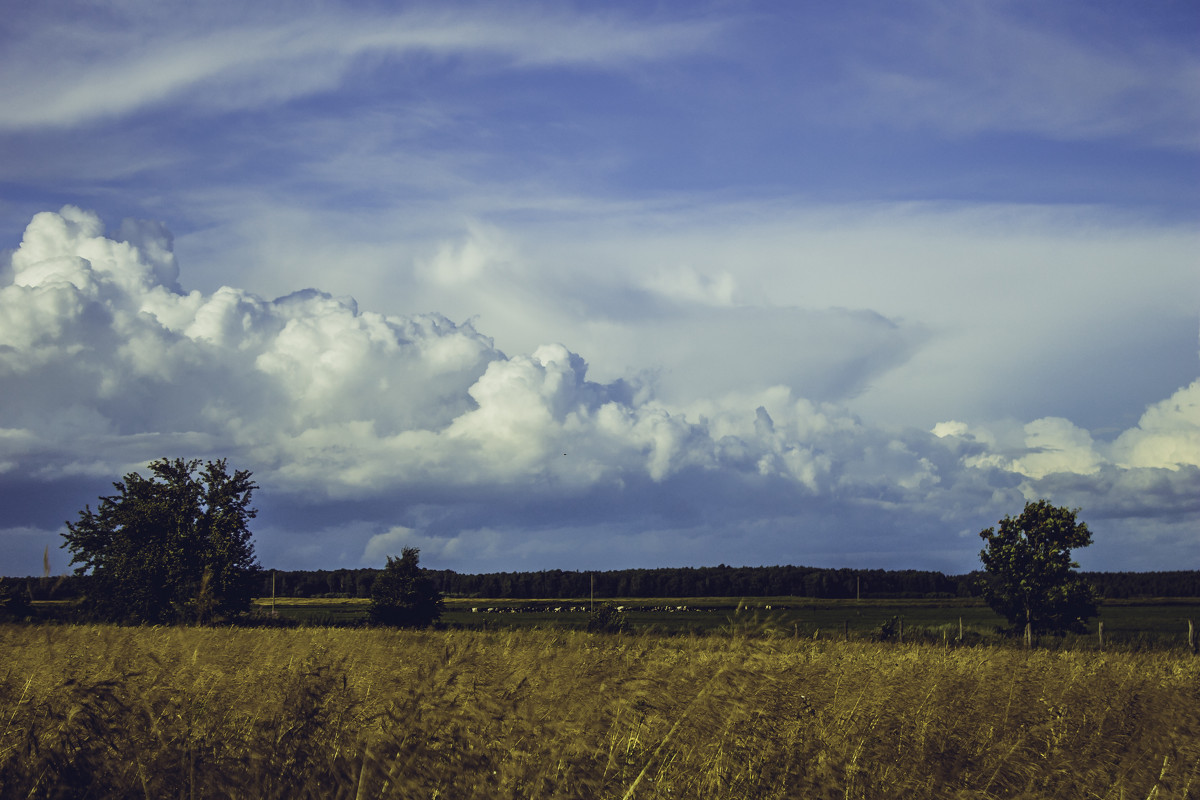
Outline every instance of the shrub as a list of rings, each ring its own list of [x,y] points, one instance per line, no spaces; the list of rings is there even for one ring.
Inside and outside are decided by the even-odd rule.
[[[614,606],[607,604],[602,604],[588,615],[587,631],[595,633],[619,633],[625,630],[626,624],[626,616]]]

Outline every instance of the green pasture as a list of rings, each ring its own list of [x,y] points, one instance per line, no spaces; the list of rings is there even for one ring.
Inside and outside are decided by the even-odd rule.
[[[878,638],[887,627],[908,640],[957,642],[961,626],[963,640],[971,643],[994,638],[1004,621],[979,600],[963,599],[818,600],[797,597],[737,598],[704,597],[700,598],[636,598],[596,600],[564,599],[515,600],[447,598],[443,626],[464,629],[554,628],[572,630],[586,629],[591,606],[605,604],[623,608],[626,630],[672,635],[737,633],[808,638]],[[1103,622],[1105,648],[1185,646],[1189,619],[1200,625],[1200,599],[1142,599],[1104,602],[1099,619],[1091,621],[1088,633],[1051,641],[1058,645],[1099,647],[1098,622]],[[276,616],[309,625],[343,626],[365,624],[370,600],[358,598],[277,598],[274,602]],[[255,600],[258,613],[270,613],[271,598]]]

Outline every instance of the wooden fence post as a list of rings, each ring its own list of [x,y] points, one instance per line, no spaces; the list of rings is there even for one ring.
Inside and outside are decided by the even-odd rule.
[[[963,630],[963,620],[960,615],[958,622],[958,642],[962,643],[964,637]]]
[[[902,617],[898,619],[898,643],[901,644],[903,643],[903,621]]]
[[[1195,637],[1194,624],[1192,619],[1188,619],[1188,648],[1194,655],[1197,651]]]
[[[1032,644],[1032,624],[1029,622],[1027,622],[1025,627],[1024,636],[1024,642],[1026,648],[1031,648]]]
[[[1104,625],[1103,621],[1098,621],[1098,638],[1099,648],[1102,653],[1104,644]]]

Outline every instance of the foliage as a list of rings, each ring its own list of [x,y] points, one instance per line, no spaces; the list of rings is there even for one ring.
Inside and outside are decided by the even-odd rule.
[[[879,641],[893,641],[898,638],[902,629],[899,615],[894,615],[880,623],[876,635]]]
[[[377,576],[372,586],[371,605],[369,615],[373,624],[401,627],[426,627],[440,619],[444,607],[441,595],[434,587],[432,581],[419,566],[419,548],[408,547],[403,549],[400,559],[388,556],[386,566]]]
[[[352,798],[356,797],[583,798],[811,798],[1192,797],[1197,785],[1200,660],[1180,653],[1027,652],[1009,647],[954,648],[785,638],[600,636],[558,630],[436,631],[0,625],[0,709],[0,794],[6,797],[161,797]]]
[[[595,633],[619,633],[625,630],[626,624],[626,617],[618,608],[605,602],[588,614],[587,631]]]
[[[257,569],[248,523],[258,513],[249,505],[256,486],[247,470],[228,473],[225,459],[207,462],[201,470],[199,460],[163,459],[150,463],[148,479],[135,472],[113,484],[117,494],[101,497],[96,512],[86,505],[75,523],[68,522],[63,546],[71,551],[76,575],[91,575],[86,587],[87,603],[98,617],[111,620],[156,623],[224,618],[249,610]]]
[[[0,582],[0,619],[22,619],[32,614],[33,609],[29,599],[29,593],[14,583],[6,582]]]
[[[1084,620],[1098,615],[1096,590],[1075,572],[1079,565],[1071,559],[1071,549],[1088,546],[1093,539],[1086,523],[1076,523],[1077,510],[1052,506],[1045,500],[1027,503],[1022,514],[1015,518],[1007,515],[999,524],[999,530],[988,528],[979,534],[987,543],[980,556],[990,578],[984,582],[984,596],[990,606],[1018,630],[1024,630],[1027,624],[1033,632],[1058,633],[1083,630]]]

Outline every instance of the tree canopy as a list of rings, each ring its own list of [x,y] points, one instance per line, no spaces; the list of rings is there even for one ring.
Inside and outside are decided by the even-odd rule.
[[[235,615],[249,609],[257,569],[248,522],[258,513],[250,504],[253,492],[257,487],[248,471],[238,470],[229,475],[225,459],[205,462],[164,458],[149,464],[150,478],[134,472],[114,484],[117,494],[101,497],[96,512],[86,505],[75,523],[68,522],[63,546],[71,552],[76,575],[91,575],[86,596],[95,615],[112,620],[156,623],[192,620],[200,622]]]
[[[419,566],[419,548],[404,547],[400,559],[388,555],[386,567],[377,575],[372,587],[370,618],[372,623],[400,627],[424,627],[432,624],[440,618],[444,607],[442,598],[429,576]]]
[[[979,555],[989,576],[984,585],[984,597],[992,608],[1018,629],[1028,628],[1034,632],[1058,633],[1082,629],[1085,621],[1097,615],[1097,596],[1094,588],[1075,572],[1080,565],[1071,560],[1071,550],[1092,544],[1092,536],[1085,522],[1076,523],[1077,510],[1053,506],[1045,500],[1027,503],[1022,514],[1016,517],[1007,516],[999,522],[999,529],[989,528],[979,532],[986,545]]]

